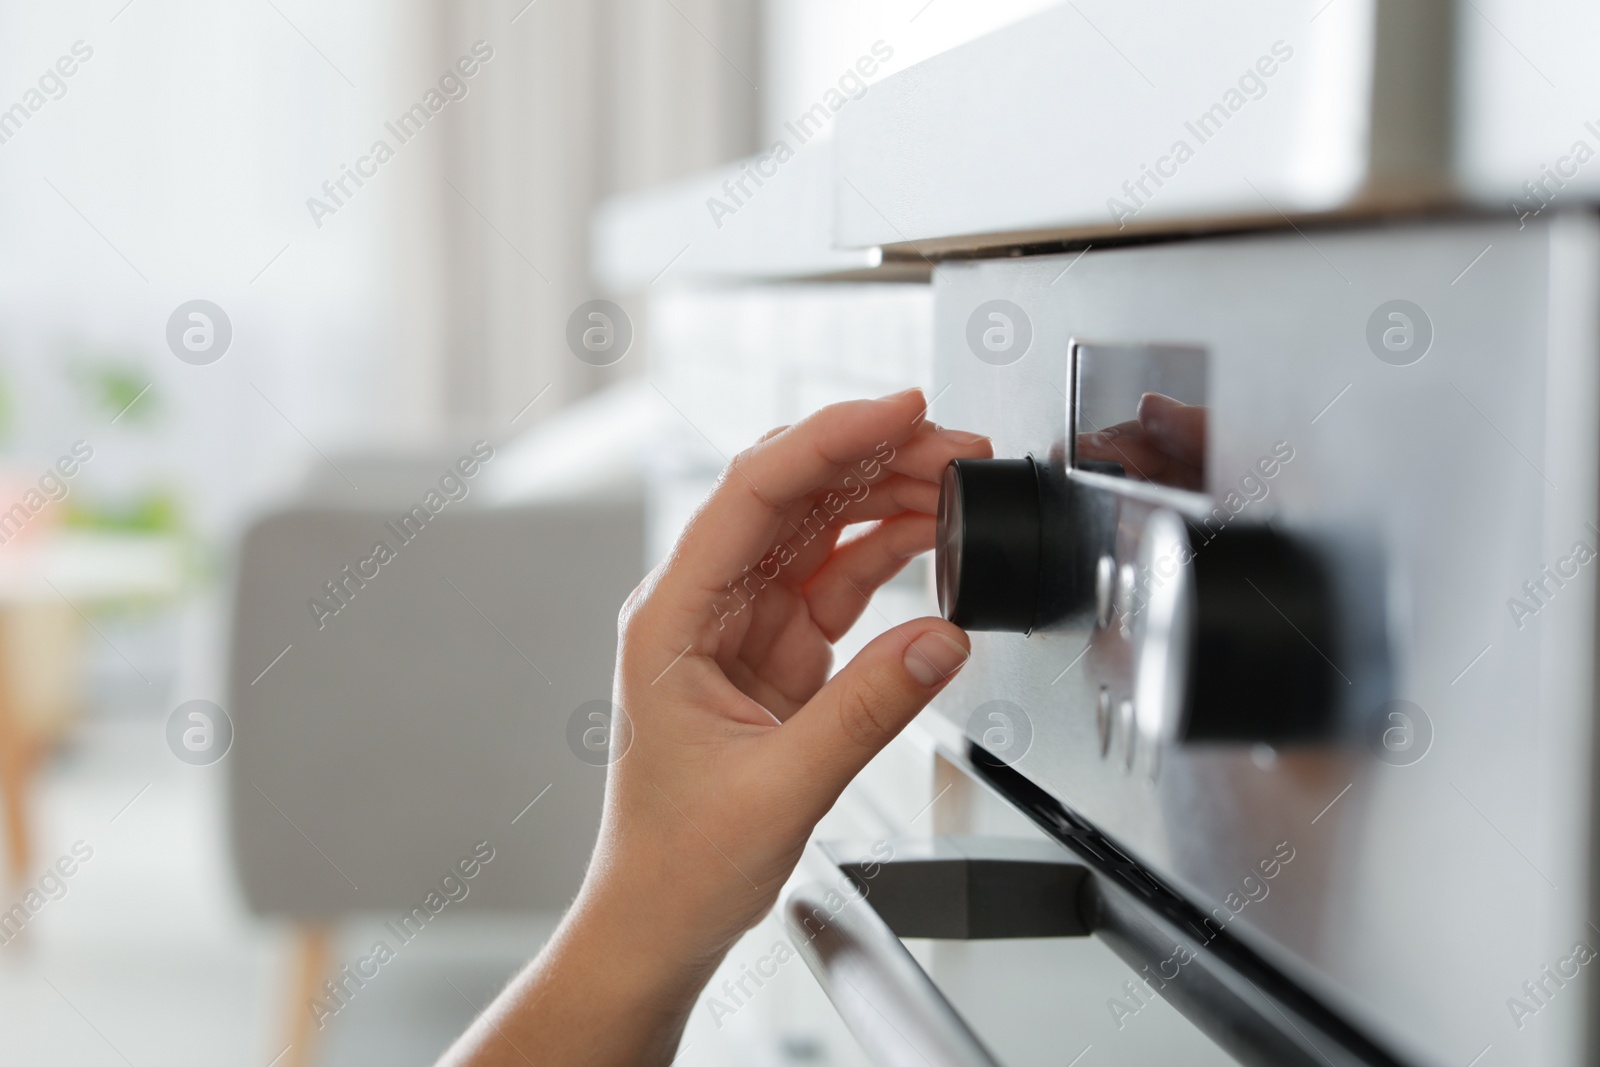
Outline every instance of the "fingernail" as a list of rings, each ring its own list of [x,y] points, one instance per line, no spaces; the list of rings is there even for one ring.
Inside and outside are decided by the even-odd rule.
[[[920,387],[914,387],[909,389],[904,390],[883,396],[877,399],[883,401],[901,399],[916,393],[920,392]]]
[[[944,635],[936,632],[929,632],[916,639],[907,649],[904,656],[904,664],[908,673],[922,686],[932,688],[942,684],[956,673],[969,657],[968,651]]]
[[[937,431],[940,435],[954,444],[962,446],[976,444],[988,440],[986,435],[942,427],[938,427]]]

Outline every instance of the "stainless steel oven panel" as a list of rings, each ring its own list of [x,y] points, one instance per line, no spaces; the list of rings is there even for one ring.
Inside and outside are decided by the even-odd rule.
[[[1368,605],[1377,607],[1392,671],[1357,735],[1310,745],[1162,745],[1154,773],[1119,756],[1114,731],[1134,728],[1114,701],[1109,746],[1092,641],[1095,613],[1080,611],[1028,634],[975,633],[975,658],[940,702],[940,713],[962,725],[987,701],[1009,700],[1026,714],[1032,740],[1014,766],[1212,914],[1233,933],[1385,1045],[1417,1063],[1465,1065],[1492,1045],[1493,1063],[1576,1063],[1582,1057],[1590,970],[1574,947],[1600,948],[1600,935],[1587,922],[1595,562],[1575,546],[1600,551],[1595,302],[1600,293],[1600,231],[1588,214],[1574,213],[1525,227],[1476,220],[1234,238],[940,265],[935,273],[937,421],[993,435],[997,456],[1031,455],[1055,472],[1066,466],[1071,343],[1180,345],[1207,352],[1208,498],[1241,505],[1231,521],[1364,548]],[[997,309],[1014,320],[1007,353],[971,343]],[[1045,555],[1075,543],[1059,517],[1046,523]],[[1272,478],[1243,481],[1276,448],[1280,459]],[[1118,564],[1138,551],[1132,519]]]

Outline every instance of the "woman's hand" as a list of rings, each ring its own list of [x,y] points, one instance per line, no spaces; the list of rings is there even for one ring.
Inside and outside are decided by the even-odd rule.
[[[936,617],[904,623],[877,637],[831,680],[832,644],[858,620],[872,593],[932,545],[940,476],[951,459],[991,456],[988,439],[925,423],[925,399],[914,390],[882,399],[836,404],[769,436],[734,459],[667,559],[636,590],[622,610],[615,697],[628,718],[613,724],[613,751],[599,842],[580,896],[545,951],[444,1059],[451,1064],[630,1064],[670,1062],[695,997],[730,946],[771,908],[815,826],[856,773],[923,708],[965,662],[970,645],[962,630]],[[863,534],[841,542],[845,528],[869,522]]]

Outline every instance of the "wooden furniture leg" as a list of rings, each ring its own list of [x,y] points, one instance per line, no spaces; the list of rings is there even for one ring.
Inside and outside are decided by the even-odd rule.
[[[323,995],[322,984],[330,975],[331,932],[328,927],[319,925],[298,925],[295,932],[294,963],[288,1021],[288,1047],[281,1054],[283,1067],[311,1067],[315,1060],[319,1041],[319,1029],[309,1006],[310,1001]]]
[[[31,872],[32,852],[28,798],[32,773],[37,764],[33,741],[15,706],[15,696],[8,644],[4,639],[6,619],[0,612],[0,804],[4,809],[5,833],[7,844],[8,872],[12,886],[19,887],[26,883]]]

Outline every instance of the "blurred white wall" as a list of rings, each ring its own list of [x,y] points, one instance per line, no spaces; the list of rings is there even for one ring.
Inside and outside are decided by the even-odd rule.
[[[880,0],[764,0],[762,63],[765,81],[762,87],[761,140],[764,145],[783,136],[783,123],[799,116],[880,40],[894,53],[869,80],[876,81],[916,63],[1051,6],[1061,0]]]
[[[0,418],[0,447],[22,471],[47,461],[81,435],[98,447],[82,484],[111,497],[157,483],[177,486],[201,528],[219,534],[326,456],[377,447],[410,448],[463,432],[509,436],[609,379],[569,356],[562,337],[568,313],[593,293],[587,270],[588,210],[609,191],[651,185],[750,151],[755,137],[758,9],[753,0],[617,0],[580,4],[499,0],[356,0],[334,5],[288,0],[233,5],[113,0],[42,5],[0,2],[0,107],[16,102],[74,46],[88,57],[0,147],[0,390],[14,399],[9,441]],[[220,304],[233,324],[232,348],[213,366],[186,366],[166,350],[165,323],[178,304],[199,297]],[[113,365],[153,387],[123,419],[86,403],[72,377],[83,364]],[[449,102],[403,145],[386,124],[438,90]],[[381,138],[395,151],[382,165],[361,162]],[[550,393],[515,427],[508,420],[547,385]],[[344,174],[357,165],[377,170],[358,187]],[[475,74],[440,85],[464,57]]]
[[[177,481],[206,526],[288,475],[290,465],[310,454],[296,430],[261,397],[264,393],[320,447],[416,430],[433,418],[421,390],[423,368],[395,364],[374,324],[384,289],[371,218],[315,230],[303,206],[336,146],[347,145],[381,96],[386,76],[378,4],[349,4],[336,11],[290,11],[353,81],[354,88],[270,6],[139,3],[119,11],[120,3],[0,4],[0,96],[10,106],[79,41],[92,55],[0,150],[0,367],[16,410],[10,451],[35,463],[82,436],[97,448],[82,481],[112,495],[153,480]],[[183,365],[165,348],[166,319],[178,304],[198,296],[218,302],[234,322],[234,343],[220,364],[203,368]],[[118,363],[153,386],[125,418],[84,404],[68,377],[73,363]]]
[[[660,184],[754,150],[766,130],[806,108],[879,38],[896,50],[887,73],[1044,6],[1042,0],[1008,0],[986,5],[916,0],[606,0],[585,4],[491,0],[356,0],[334,5],[288,0],[235,5],[115,0],[43,4],[0,2],[0,105],[17,101],[75,45],[92,54],[0,148],[0,389],[16,398],[8,450],[24,470],[82,436],[105,442],[83,483],[113,497],[156,482],[178,486],[201,528],[221,533],[255,500],[280,490],[323,453],[424,443],[454,432],[514,432],[632,368],[603,373],[572,360],[562,341],[567,314],[594,293],[587,270],[588,211],[603,195]],[[234,324],[230,352],[209,368],[183,365],[165,348],[165,321],[180,302],[199,297],[218,302]],[[110,411],[86,410],[68,372],[82,363],[115,363],[153,385],[136,410],[112,426]],[[494,54],[413,140],[402,145],[385,129],[480,41]],[[330,215],[314,218],[308,204],[384,138],[396,154]],[[508,420],[547,385],[551,392],[514,428]]]

